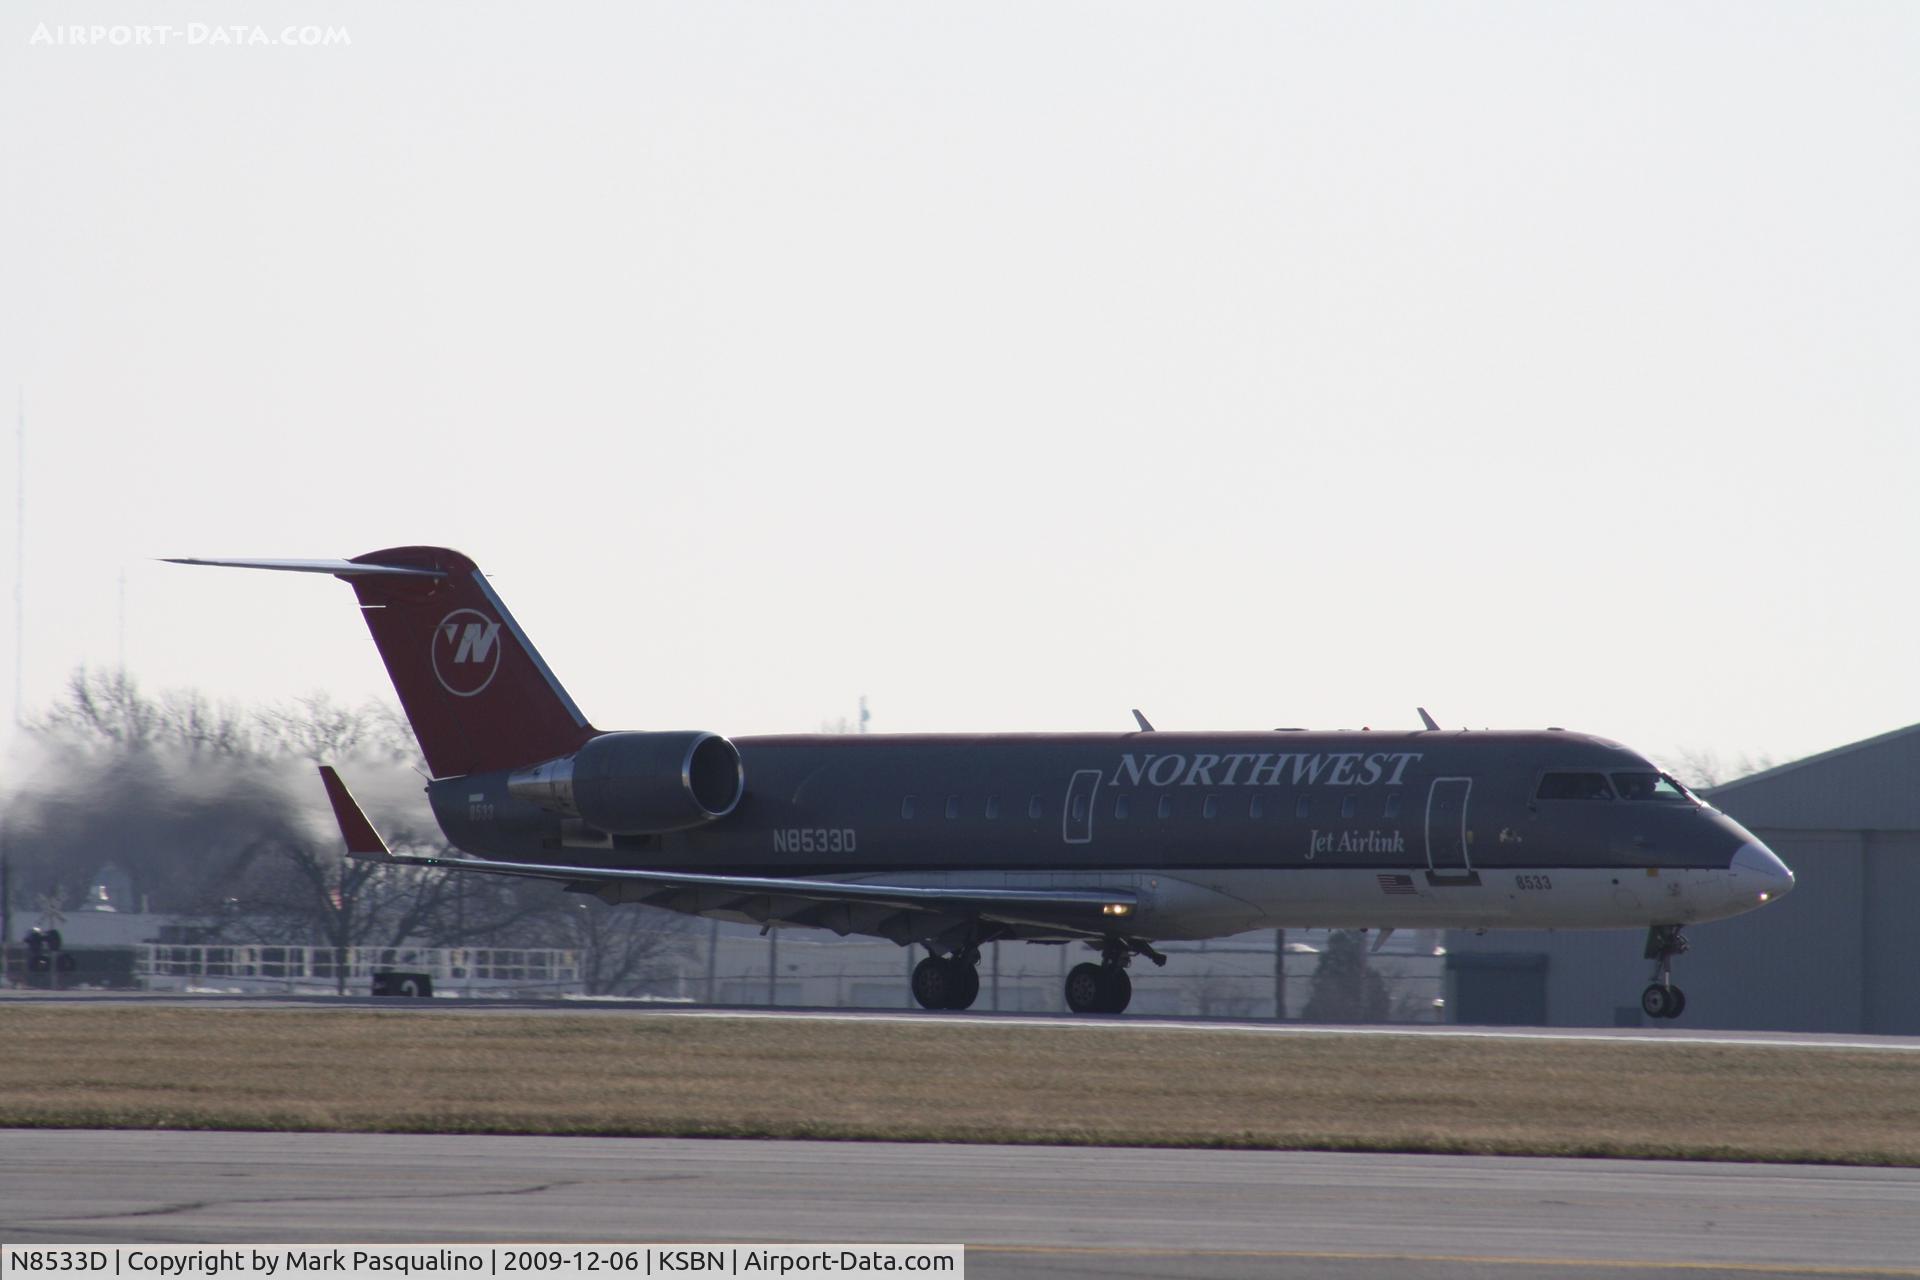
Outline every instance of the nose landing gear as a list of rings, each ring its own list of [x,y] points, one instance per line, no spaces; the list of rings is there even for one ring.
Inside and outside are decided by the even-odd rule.
[[[1689,945],[1678,925],[1651,925],[1644,954],[1646,958],[1655,960],[1656,964],[1652,982],[1642,992],[1641,1003],[1644,1014],[1653,1019],[1675,1019],[1685,1010],[1685,993],[1671,982],[1671,967],[1673,958],[1688,951]]]

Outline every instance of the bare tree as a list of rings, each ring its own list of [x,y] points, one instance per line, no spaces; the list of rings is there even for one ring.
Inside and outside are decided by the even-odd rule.
[[[1663,768],[1688,786],[1698,789],[1709,789],[1726,780],[1726,770],[1716,752],[1708,748],[1679,748],[1672,758],[1661,762]]]
[[[344,992],[348,949],[413,946],[450,947],[507,936],[554,913],[553,891],[490,877],[347,858],[337,850],[303,840],[282,840],[249,850],[214,914],[216,935],[223,940],[258,944],[320,946],[335,951],[336,986]]]
[[[578,952],[581,976],[588,994],[629,996],[655,993],[677,974],[677,962],[692,950],[692,931],[690,917],[636,904],[609,905],[595,897],[568,893],[569,900],[536,921],[529,942]]]
[[[1711,748],[1680,748],[1672,760],[1662,764],[1666,771],[1690,787],[1698,789],[1710,789],[1749,775],[1777,767],[1779,762],[1768,753],[1751,754],[1742,752],[1729,768]]]
[[[324,693],[314,693],[289,704],[268,708],[256,716],[266,740],[281,753],[295,756],[315,764],[336,763],[352,758],[389,763],[416,763],[418,746],[406,721],[389,705],[373,701],[356,708],[343,707]]]
[[[1250,1017],[1258,1002],[1247,990],[1250,984],[1240,976],[1210,967],[1187,977],[1182,984],[1189,1003],[1201,1017]]]
[[[1309,1022],[1380,1022],[1388,1020],[1391,1010],[1390,996],[1381,975],[1370,966],[1365,942],[1361,934],[1347,930],[1336,930],[1329,933],[1327,946],[1320,956],[1314,975],[1310,994],[1303,1016]]]
[[[639,906],[611,907],[546,883],[347,859],[322,805],[313,763],[332,763],[368,781],[358,797],[393,848],[444,857],[453,851],[430,830],[412,777],[397,766],[418,763],[418,746],[404,717],[387,703],[344,706],[321,693],[249,714],[213,704],[193,690],[149,697],[127,673],[76,669],[56,704],[32,726],[35,768],[8,799],[6,836],[21,892],[74,908],[106,862],[118,864],[133,878],[136,897],[163,912],[201,916],[215,938],[233,942],[331,948],[418,946],[515,945],[556,947],[579,952],[585,983],[595,993],[631,994],[662,983],[686,944],[687,919]]]
[[[137,900],[174,913],[195,910],[233,858],[263,840],[288,837],[297,830],[283,775],[256,752],[245,717],[188,692],[149,699],[124,672],[102,673],[79,668],[48,713],[30,724],[30,739],[7,804],[6,825],[14,863],[27,892],[57,893],[67,906],[75,906],[103,865],[112,861],[129,873]]]
[[[7,835],[24,891],[57,894],[71,907],[108,861],[126,868],[139,900],[172,914],[213,910],[230,919],[234,903],[265,887],[270,913],[291,929],[293,895],[287,884],[326,882],[337,891],[343,876],[316,849],[311,829],[319,809],[317,781],[302,759],[361,757],[383,772],[417,751],[403,720],[376,704],[356,709],[340,708],[322,694],[253,715],[213,704],[195,691],[175,691],[149,698],[127,673],[74,670],[61,697],[31,727],[31,746],[6,808]],[[382,796],[377,817],[402,842],[415,843],[416,816],[395,793]],[[330,936],[341,930],[318,908],[300,934]],[[277,879],[269,871],[278,862],[286,874]]]
[[[242,717],[232,709],[212,706],[197,692],[176,690],[156,700],[142,694],[136,681],[123,670],[100,672],[81,666],[71,673],[65,692],[43,717],[28,726],[40,736],[74,748],[133,751],[164,747],[180,748],[194,754],[207,753],[236,757],[252,755],[255,747]]]

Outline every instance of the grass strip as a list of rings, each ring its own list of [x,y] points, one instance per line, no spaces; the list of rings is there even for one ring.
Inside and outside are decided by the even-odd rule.
[[[0,1006],[0,1126],[722,1137],[1421,1152],[1920,1165],[1920,1070],[1908,1055],[1825,1049],[1386,1037],[1307,1037],[1049,1027],[638,1016],[497,1014],[449,1016],[437,1011],[268,1011]]]

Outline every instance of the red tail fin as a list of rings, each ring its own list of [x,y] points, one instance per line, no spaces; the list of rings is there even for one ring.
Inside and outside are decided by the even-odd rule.
[[[516,768],[572,753],[597,733],[555,678],[473,562],[455,551],[434,547],[400,547],[342,560],[188,559],[176,562],[334,574],[353,586],[371,632],[431,770],[438,777]]]
[[[444,577],[341,574],[355,588],[363,614],[434,776],[439,777],[520,767],[574,752],[596,733],[545,664],[474,563],[451,549],[405,546],[353,557],[354,564],[438,570]]]

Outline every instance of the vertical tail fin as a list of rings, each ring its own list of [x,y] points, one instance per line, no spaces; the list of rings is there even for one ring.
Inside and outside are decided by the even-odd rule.
[[[450,549],[418,546],[386,549],[345,560],[180,560],[174,562],[324,573],[340,577],[353,587],[370,631],[433,775],[443,777],[521,767],[573,752],[597,733],[562,687],[472,560]]]

